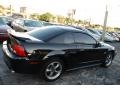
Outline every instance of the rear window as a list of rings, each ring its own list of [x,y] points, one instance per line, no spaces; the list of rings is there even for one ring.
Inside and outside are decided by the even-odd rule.
[[[44,25],[42,23],[38,21],[26,20],[24,22],[25,26],[32,27],[40,27]]]
[[[56,36],[65,32],[66,31],[59,28],[53,27],[49,27],[45,26],[47,27],[43,27],[39,29],[28,32],[27,32],[29,35],[34,37],[40,40],[47,41],[50,39],[54,38]]]

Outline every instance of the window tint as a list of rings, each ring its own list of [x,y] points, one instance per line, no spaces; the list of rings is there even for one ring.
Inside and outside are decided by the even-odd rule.
[[[25,26],[32,27],[39,27],[43,26],[42,22],[38,21],[29,20],[25,20],[24,22]]]
[[[90,36],[84,33],[74,33],[75,41],[75,43],[79,43],[88,44],[96,44],[95,38],[94,40],[91,36]]]
[[[53,27],[49,27],[45,26],[47,27],[41,27],[40,29],[29,31],[31,32],[27,32],[29,35],[41,40],[46,41],[47,41],[52,38],[56,36],[65,32],[65,30],[62,30],[58,28]]]
[[[6,23],[8,23],[8,18],[6,17],[2,17],[3,21]]]
[[[5,25],[5,23],[3,19],[1,17],[0,19],[0,25]]]
[[[63,34],[62,34],[50,40],[49,43],[57,43],[66,44],[70,44],[74,43],[74,39],[72,34],[70,33],[65,33]]]

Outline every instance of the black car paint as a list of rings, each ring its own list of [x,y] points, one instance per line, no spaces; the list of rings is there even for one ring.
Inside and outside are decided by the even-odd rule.
[[[92,65],[97,64],[101,64],[105,61],[107,53],[112,52],[113,56],[115,56],[115,49],[111,46],[102,42],[97,42],[96,40],[96,44],[80,44],[76,43],[70,44],[58,44],[54,43],[38,42],[20,41],[21,45],[23,45],[26,51],[28,56],[24,58],[19,57],[13,54],[11,50],[10,51],[9,47],[7,43],[10,41],[5,41],[3,44],[3,49],[5,61],[6,61],[9,67],[17,72],[24,72],[29,71],[33,73],[34,71],[36,72],[40,72],[40,71],[43,67],[45,63],[53,57],[57,57],[64,61],[65,70],[68,70],[80,67]],[[67,30],[70,32],[80,32],[84,33],[85,32],[74,30],[70,30],[72,31]],[[32,61],[32,65],[31,63]]]

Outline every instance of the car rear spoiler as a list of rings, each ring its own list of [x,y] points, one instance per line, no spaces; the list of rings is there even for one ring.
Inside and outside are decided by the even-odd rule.
[[[12,37],[18,40],[22,41],[31,40],[31,39],[27,37],[25,33],[19,32],[15,32],[15,31],[11,29],[11,30],[8,31],[8,36],[11,38]]]
[[[43,43],[43,41],[35,38],[29,35],[24,32],[17,32],[13,30],[9,30],[8,33],[9,38],[11,38],[11,37],[20,41],[29,42],[34,42],[32,43],[37,42],[38,44],[38,42],[42,43],[41,42]]]

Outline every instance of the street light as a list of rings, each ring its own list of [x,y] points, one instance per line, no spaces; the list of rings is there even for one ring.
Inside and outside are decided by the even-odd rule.
[[[12,0],[10,0],[9,3],[10,3],[9,8],[10,6],[10,14],[12,17],[12,12],[13,14],[12,9]]]
[[[10,3],[10,14],[12,17],[12,5]]]

